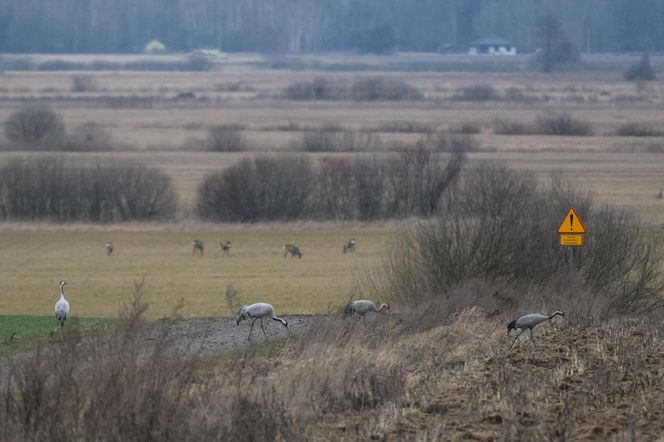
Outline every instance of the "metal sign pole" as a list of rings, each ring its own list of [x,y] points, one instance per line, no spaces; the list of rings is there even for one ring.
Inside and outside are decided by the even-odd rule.
[[[574,273],[574,269],[573,250],[573,246],[568,246],[568,257],[569,269],[570,273]]]

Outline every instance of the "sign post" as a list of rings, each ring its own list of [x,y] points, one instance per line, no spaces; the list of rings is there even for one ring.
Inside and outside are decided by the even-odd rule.
[[[577,214],[576,213],[573,208],[570,208],[560,225],[557,232],[560,236],[560,245],[568,247],[568,257],[570,272],[571,274],[574,270],[573,255],[573,247],[578,247],[582,245],[582,235],[586,233],[586,230]]]

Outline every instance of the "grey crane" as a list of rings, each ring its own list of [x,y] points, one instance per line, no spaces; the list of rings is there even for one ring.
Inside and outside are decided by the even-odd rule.
[[[262,322],[263,318],[268,318],[281,323],[284,327],[288,328],[288,324],[286,320],[278,317],[274,314],[274,309],[272,305],[265,303],[256,303],[250,305],[241,307],[236,317],[236,324],[238,325],[242,320],[253,319],[248,338],[250,340],[254,325],[257,319],[260,321],[261,328],[263,331],[265,339],[268,340]]]
[[[530,338],[534,346],[535,342],[533,336],[533,329],[538,325],[552,319],[556,316],[559,315],[564,317],[564,313],[560,311],[555,311],[552,315],[528,314],[520,317],[509,322],[507,326],[508,336],[512,330],[520,329],[519,333],[514,340],[512,346],[509,348],[513,348],[517,340],[525,330],[530,330]]]
[[[55,318],[62,328],[64,325],[70,310],[70,306],[68,302],[64,297],[64,286],[66,283],[63,279],[59,283],[61,298],[56,302],[55,307]]]
[[[384,309],[389,310],[390,308],[389,304],[382,303],[379,309],[372,301],[366,300],[358,300],[350,303],[344,308],[344,313],[351,316],[356,313],[361,317],[364,317],[366,313],[371,312],[369,311],[379,312]]]
[[[105,249],[108,256],[110,256],[114,253],[113,252],[114,249],[112,241],[110,241],[105,244]]]

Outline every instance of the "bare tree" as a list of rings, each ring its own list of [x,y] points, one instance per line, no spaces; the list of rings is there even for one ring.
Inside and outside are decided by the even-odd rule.
[[[65,132],[65,125],[60,116],[49,107],[41,104],[29,104],[11,113],[5,122],[4,127],[6,137],[11,141],[24,147],[32,149],[51,149],[60,142]]]

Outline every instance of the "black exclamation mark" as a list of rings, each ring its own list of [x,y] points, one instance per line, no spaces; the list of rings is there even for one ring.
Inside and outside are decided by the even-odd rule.
[[[572,214],[570,214],[570,231],[573,231],[573,221],[574,215]]]

